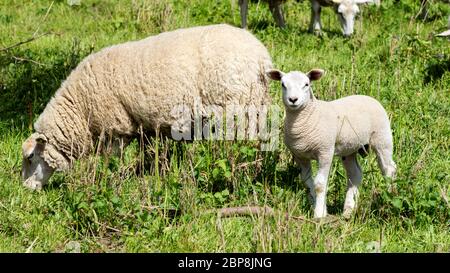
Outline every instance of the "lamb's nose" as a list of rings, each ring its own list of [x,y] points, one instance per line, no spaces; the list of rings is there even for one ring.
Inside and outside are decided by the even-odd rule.
[[[289,100],[292,104],[296,104],[294,103],[299,99],[297,98],[291,98],[293,97],[289,98]]]

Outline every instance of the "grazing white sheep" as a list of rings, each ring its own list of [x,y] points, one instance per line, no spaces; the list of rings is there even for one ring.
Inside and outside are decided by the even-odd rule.
[[[297,71],[286,73],[276,70],[270,70],[266,73],[271,79],[282,82],[282,96],[286,114],[284,126],[284,137],[285,143],[292,153],[295,160],[301,168],[301,177],[306,183],[310,190],[310,197],[314,205],[314,217],[319,218],[327,215],[326,202],[327,182],[333,155],[341,156],[348,178],[347,192],[344,207],[344,216],[349,217],[354,209],[358,192],[358,187],[362,179],[362,171],[357,161],[357,152],[366,153],[369,147],[375,150],[379,166],[386,177],[393,178],[396,171],[396,166],[392,158],[393,150],[392,136],[389,119],[382,105],[376,100],[367,96],[358,95],[350,96],[329,102],[318,100],[314,97],[311,86],[311,82],[320,79],[324,70],[314,69],[306,74]],[[318,172],[314,180],[312,177],[310,159],[318,160]]]
[[[270,101],[268,94],[267,79],[264,72],[272,67],[270,55],[262,43],[246,30],[226,25],[213,25],[183,29],[164,33],[138,41],[130,42],[109,47],[87,57],[74,69],[58,90],[34,125],[35,132],[22,145],[23,162],[22,173],[25,186],[34,189],[39,189],[45,184],[54,171],[67,169],[73,161],[92,151],[97,141],[102,141],[107,138],[125,142],[139,134],[140,128],[147,132],[159,132],[170,137],[174,123],[178,122],[178,117],[174,116],[172,110],[179,105],[194,105],[199,98],[203,106],[214,105],[262,105]]]
[[[268,4],[269,4],[269,8],[277,24],[280,28],[284,28],[285,27],[285,23],[282,10],[280,5],[286,0],[267,0]],[[247,27],[247,23],[248,5],[249,0],[239,0],[240,12],[241,20],[241,24],[242,28],[246,28]]]
[[[311,0],[311,21],[309,29],[310,33],[316,31],[320,32],[322,28],[320,17],[321,7],[325,7],[329,6],[333,7],[339,18],[344,36],[350,36],[354,30],[355,16],[360,12],[358,4],[369,3],[374,3],[379,5],[379,0]]]

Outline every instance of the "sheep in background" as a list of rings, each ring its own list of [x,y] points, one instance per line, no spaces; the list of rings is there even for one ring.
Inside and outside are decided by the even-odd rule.
[[[448,27],[449,29],[443,32],[436,35],[437,36],[441,37],[445,37],[450,36],[450,17],[449,15],[448,22]]]
[[[284,28],[285,27],[285,23],[282,10],[280,5],[286,0],[267,0],[268,4],[269,4],[269,8],[272,13],[275,20],[277,24],[280,28]],[[243,28],[247,28],[247,24],[248,4],[249,0],[239,0],[240,11],[241,21],[241,27]]]
[[[379,0],[311,0],[311,22],[309,28],[310,32],[318,31],[320,34],[322,27],[320,18],[321,8],[322,7],[332,6],[337,14],[340,22],[344,36],[349,37],[353,33],[354,29],[355,15],[360,12],[358,4],[369,3],[374,3],[379,6]]]
[[[35,132],[22,144],[22,176],[25,186],[34,189],[40,189],[48,180],[54,171],[68,169],[73,161],[91,152],[98,141],[114,141],[124,145],[133,137],[139,135],[141,128],[145,132],[157,132],[171,137],[172,127],[179,117],[174,117],[172,112],[175,107],[182,105],[193,105],[200,97],[202,105],[253,105],[257,106],[269,102],[267,82],[264,72],[272,67],[270,55],[262,43],[246,30],[226,25],[212,25],[177,30],[135,41],[109,47],[87,57],[74,69],[58,90],[34,125]]]
[[[348,177],[347,191],[344,206],[344,216],[348,218],[351,214],[356,204],[358,192],[358,187],[362,179],[362,171],[356,159],[357,153],[365,154],[370,147],[375,150],[381,171],[386,177],[394,178],[396,170],[396,165],[392,158],[393,150],[393,143],[390,122],[385,110],[379,102],[371,97],[359,95],[350,96],[329,102],[318,100],[314,97],[311,87],[311,82],[320,79],[324,72],[319,69],[314,69],[306,74],[297,71],[286,73],[276,70],[270,70],[266,73],[272,80],[281,81],[282,85],[282,99],[285,106],[284,139],[286,145],[290,150],[301,169],[301,177],[310,190],[310,198],[314,205],[314,217],[319,218],[327,216],[326,200],[327,182],[332,161],[334,155],[342,156],[342,161]],[[313,180],[310,159],[318,160],[318,173]]]

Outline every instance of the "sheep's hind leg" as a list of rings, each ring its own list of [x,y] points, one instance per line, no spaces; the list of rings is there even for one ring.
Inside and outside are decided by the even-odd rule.
[[[312,172],[311,163],[309,159],[297,158],[295,158],[296,163],[299,165],[301,173],[301,177],[302,181],[306,184],[309,189],[309,193],[308,195],[310,203],[310,204],[314,206],[315,202],[315,193],[313,177]]]
[[[344,209],[343,216],[349,219],[357,203],[358,193],[358,186],[360,185],[362,178],[362,171],[357,161],[356,153],[351,155],[343,157],[342,161],[347,174],[348,179],[347,184],[347,191],[344,205]]]
[[[326,199],[327,187],[328,177],[331,165],[332,164],[333,152],[329,154],[319,156],[318,163],[319,167],[318,172],[314,180],[314,189],[316,198],[315,202],[314,213],[314,218],[321,218],[327,215]]]

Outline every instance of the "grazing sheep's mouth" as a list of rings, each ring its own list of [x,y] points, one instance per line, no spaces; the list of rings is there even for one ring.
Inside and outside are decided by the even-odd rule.
[[[43,185],[42,182],[35,180],[35,178],[33,174],[32,176],[26,179],[23,183],[24,186],[32,190],[41,190]]]

